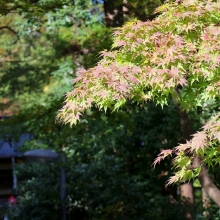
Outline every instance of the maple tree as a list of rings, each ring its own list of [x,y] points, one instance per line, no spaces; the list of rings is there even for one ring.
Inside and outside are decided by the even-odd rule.
[[[79,71],[74,82],[74,90],[66,94],[66,103],[60,111],[58,119],[65,123],[76,124],[85,110],[94,106],[106,110],[109,108],[116,110],[125,104],[127,100],[131,100],[140,103],[150,100],[154,100],[162,106],[168,104],[168,100],[172,99],[181,110],[182,112],[189,111],[196,108],[205,106],[208,100],[219,98],[219,91],[220,79],[219,74],[220,50],[219,37],[220,31],[219,23],[220,17],[220,1],[204,0],[177,0],[176,2],[168,1],[154,12],[157,13],[162,13],[152,21],[141,22],[141,21],[128,22],[121,28],[117,28],[114,33],[114,40],[111,51],[104,51],[101,53],[102,59],[94,68]],[[202,186],[213,200],[220,206],[219,191],[208,175],[208,171],[204,165],[209,167],[220,164],[219,155],[219,113],[216,113],[213,119],[205,125],[201,131],[193,135],[192,139],[171,150],[162,151],[156,159],[154,164],[158,163],[170,154],[177,154],[173,162],[176,169],[175,175],[169,179],[168,185],[182,180],[187,181],[198,177]]]
[[[67,172],[68,197],[66,201],[69,219],[82,219],[85,214],[90,216],[85,219],[107,219],[111,218],[142,219],[184,219],[180,215],[182,204],[172,205],[167,194],[172,192],[165,190],[162,177],[152,187],[151,182],[155,183],[161,171],[159,165],[156,170],[150,169],[152,160],[157,154],[156,149],[164,139],[170,140],[162,146],[175,145],[179,132],[174,135],[171,128],[177,126],[179,117],[173,117],[176,112],[175,109],[163,112],[159,107],[155,108],[152,102],[141,109],[136,105],[127,106],[127,109],[113,114],[105,115],[97,110],[92,109],[83,123],[75,129],[71,129],[67,126],[60,131],[60,126],[54,123],[54,116],[61,105],[63,94],[71,89],[71,81],[77,61],[82,65],[94,65],[93,59],[97,58],[96,53],[101,48],[108,48],[110,31],[99,26],[87,27],[83,26],[79,27],[71,26],[71,21],[66,18],[71,18],[73,14],[77,14],[73,8],[68,6],[67,8],[53,12],[47,13],[48,20],[41,20],[36,30],[35,21],[27,21],[27,17],[21,17],[13,12],[13,16],[9,15],[9,20],[1,20],[16,31],[16,34],[5,28],[1,33],[1,39],[3,52],[1,56],[2,60],[1,67],[2,74],[1,93],[2,97],[7,97],[17,105],[17,115],[1,122],[1,137],[15,141],[25,132],[33,134],[33,138],[22,146],[23,151],[39,148],[52,148],[58,152],[63,152],[61,146],[65,145],[65,152],[68,157]],[[59,186],[58,181],[59,167],[53,166],[46,167],[35,165],[24,164],[16,166],[16,172],[23,181],[18,184],[18,205],[9,210],[8,219],[32,219],[36,217],[40,219],[57,219],[60,214]],[[169,121],[170,130],[164,131],[161,122],[170,120],[172,114],[171,124]],[[153,133],[160,132],[160,138],[148,136],[149,131]],[[148,125],[143,118],[148,113],[147,121],[155,126]],[[87,55],[83,54],[84,48],[90,50]],[[146,178],[146,167],[149,167],[148,174],[150,178]],[[170,166],[168,162],[163,168],[169,170]],[[19,47],[15,53],[10,53],[13,49]],[[3,107],[8,111],[8,103]],[[80,51],[76,49],[78,43]],[[180,201],[177,196],[176,201]],[[173,186],[174,191],[177,187]]]

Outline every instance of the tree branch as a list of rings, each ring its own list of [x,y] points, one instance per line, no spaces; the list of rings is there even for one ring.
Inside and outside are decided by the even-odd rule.
[[[17,39],[15,40],[14,44],[17,43],[18,39],[19,40],[18,32],[17,32],[10,27],[8,26],[0,26],[0,30],[5,29],[9,30],[11,32],[16,35]]]
[[[123,2],[122,5],[124,7],[127,9],[127,13],[125,14],[129,14],[129,12],[133,12],[138,19],[142,21],[151,20],[152,20],[158,16],[158,12],[157,14],[152,14],[147,16],[143,11],[144,10],[139,10],[143,8],[138,7],[140,8],[136,8],[129,3],[127,2]]]
[[[199,175],[198,178],[202,187],[206,192],[211,199],[220,207],[220,191],[217,187],[213,182],[208,173],[208,169],[203,165],[202,164],[201,159],[197,156],[196,155],[193,159],[192,164],[193,162],[193,167],[197,167],[201,166],[201,170]],[[187,140],[189,140],[192,134],[192,130],[188,116],[186,112],[185,111],[181,111],[180,107],[177,103],[177,105],[181,119],[181,124],[184,135]],[[180,97],[180,94],[178,89],[175,90],[175,91],[178,97]],[[174,101],[176,104],[175,100]]]
[[[18,33],[10,27],[8,26],[2,26],[1,25],[0,30],[3,29],[7,29],[11,31],[12,32],[17,35]]]
[[[220,191],[217,187],[213,182],[208,173],[208,169],[203,165],[201,165],[201,160],[197,157],[196,156],[193,162],[196,163],[197,167],[199,165],[201,166],[201,170],[199,175],[198,178],[200,182],[200,183],[205,191],[212,200],[220,207]]]

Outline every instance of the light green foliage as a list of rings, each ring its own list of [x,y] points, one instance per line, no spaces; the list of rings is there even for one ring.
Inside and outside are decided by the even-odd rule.
[[[81,65],[80,57],[75,55],[81,52],[82,36],[84,35],[84,40],[86,29],[92,29],[87,25],[94,26],[98,23],[97,19],[98,13],[91,15],[91,11],[92,5],[91,1],[75,1],[68,5],[64,0],[60,6],[61,1],[37,1],[36,4],[27,1],[27,3],[34,7],[42,7],[42,11],[39,12],[33,9],[36,14],[34,14],[24,8],[19,13],[20,6],[14,6],[14,11],[7,14],[6,8],[4,8],[6,15],[1,16],[0,21],[0,66],[1,64],[0,75],[1,84],[0,93],[0,97],[7,102],[1,109],[9,111],[9,105],[11,108],[11,113],[30,108],[33,106],[41,106],[48,107],[53,101],[60,100],[65,93],[71,89],[71,81],[75,74],[75,68]],[[83,27],[85,33],[77,31]],[[26,1],[16,1],[15,4],[19,4]],[[86,33],[88,37],[92,31]]]

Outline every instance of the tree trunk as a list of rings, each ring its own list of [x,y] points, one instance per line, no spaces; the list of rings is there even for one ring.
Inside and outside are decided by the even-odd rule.
[[[201,159],[199,157],[195,157],[193,161],[193,167],[197,167],[201,166],[201,170],[199,175],[198,178],[200,182],[201,185],[209,197],[220,207],[220,191],[217,187],[213,182],[210,177],[208,173],[208,169],[203,165],[201,165]]]
[[[208,169],[204,166],[202,166],[201,171],[198,177],[199,180],[203,188],[210,198],[220,207],[220,191],[213,182],[209,176],[208,171]]]
[[[182,200],[184,204],[187,209],[187,213],[186,218],[187,220],[191,220],[193,219],[191,213],[190,215],[190,210],[194,211],[193,210],[194,202],[194,196],[192,183],[185,183],[180,186],[180,191],[182,199]]]
[[[187,209],[187,214],[186,218],[187,220],[191,220],[193,219],[191,214],[189,210],[193,210],[194,208],[194,196],[192,183],[185,183],[180,186],[180,189],[182,200]],[[184,141],[186,140],[190,140],[193,133],[190,121],[188,117],[188,114],[184,111],[180,111],[182,110],[178,107],[181,123],[181,127],[183,135]]]
[[[207,210],[210,205],[210,197],[209,199],[208,195],[204,189],[203,187],[202,189],[202,196],[203,208],[205,209],[203,213],[203,216],[207,218],[208,218],[209,212]]]
[[[104,4],[105,20],[105,26],[108,27],[118,27],[122,26],[124,21],[123,20],[123,8],[122,4],[119,5],[117,0],[104,0]]]
[[[193,219],[191,213],[190,215],[190,210],[192,211],[194,208],[194,198],[193,187],[192,183],[183,183],[185,184],[181,184],[180,189],[181,196],[183,203],[186,206],[187,210],[186,220],[191,220]],[[184,142],[187,140],[189,141],[191,138],[191,134],[192,136],[193,132],[189,118],[187,112],[182,110],[176,100],[175,98],[174,100],[173,100],[178,110],[180,118],[181,125],[181,129],[183,136],[182,142]],[[180,97],[180,93],[178,89],[176,87],[175,92],[179,98]]]
[[[208,171],[208,169],[203,165],[201,166],[201,162],[199,158],[195,157],[193,161],[194,166],[196,167],[202,166],[201,171],[198,177],[199,180],[201,185],[210,198],[220,207],[220,191],[213,182],[209,176]],[[183,134],[183,135],[186,140],[190,140],[191,138],[192,133],[193,135],[191,124],[187,114],[185,111],[181,111],[181,109],[178,104],[177,106],[178,108],[181,121],[181,127]],[[191,183],[187,183],[187,184],[188,185],[184,184],[181,186],[181,192],[182,192],[181,196],[184,198],[190,198],[186,201],[187,203],[185,204],[189,206],[190,202],[193,208],[193,188]],[[178,90],[179,89],[175,89],[176,93],[180,98],[180,94]],[[187,217],[188,220],[192,219],[192,218],[188,212]],[[175,99],[174,102],[176,103]]]

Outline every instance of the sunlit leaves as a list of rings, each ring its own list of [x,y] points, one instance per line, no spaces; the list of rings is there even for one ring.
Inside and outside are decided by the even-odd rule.
[[[167,156],[172,154],[177,156],[173,159],[173,163],[176,170],[175,174],[172,178],[168,180],[167,185],[171,184],[175,182],[182,181],[190,180],[198,175],[200,171],[202,163],[206,165],[210,168],[220,164],[220,146],[219,148],[220,142],[220,112],[215,116],[213,116],[211,120],[206,123],[201,131],[194,134],[191,140],[186,142],[185,144],[181,144],[172,150],[168,150],[162,151],[154,161],[154,166],[162,160]],[[199,156],[201,164],[194,163],[194,158]]]
[[[195,134],[194,133],[193,138],[191,144],[192,151],[193,150],[198,151],[200,149],[204,150],[204,145],[205,147],[206,143],[207,136],[205,132],[199,132]]]
[[[164,159],[166,157],[170,155],[172,155],[173,151],[174,150],[167,149],[169,150],[162,150],[160,153],[160,155],[159,153],[157,157],[154,161],[153,166],[155,167],[156,164],[160,163],[160,161]]]
[[[178,86],[183,87],[181,99],[177,100],[183,109],[189,109],[202,104],[208,99],[218,97],[220,92],[216,92],[217,83],[220,81],[219,73],[219,65],[220,59],[219,30],[218,19],[220,15],[217,4],[210,1],[184,1],[183,4],[168,2],[157,10],[163,13],[159,17],[152,21],[140,22],[141,21],[127,23],[122,28],[118,28],[113,35],[114,37],[113,49],[109,52],[105,51],[101,53],[103,57],[96,67],[87,70],[79,74],[75,81],[74,90],[66,95],[66,103],[69,103],[62,108],[58,117],[66,123],[75,124],[78,119],[74,117],[77,111],[82,113],[93,104],[101,108],[112,108],[116,110],[124,104],[126,100],[132,99],[141,102],[151,99],[155,99],[157,103],[162,105],[166,104],[170,95],[174,96],[174,89]],[[70,108],[71,103],[77,106],[74,113]],[[92,100],[88,106],[87,100]]]
[[[207,100],[212,99],[219,98],[220,92],[219,88],[220,82],[219,66],[220,60],[220,35],[219,22],[220,18],[219,1],[190,0],[186,1],[168,1],[155,12],[162,12],[155,20],[143,22],[138,21],[125,24],[122,28],[118,28],[113,35],[114,41],[111,52],[102,52],[103,57],[96,67],[83,71],[76,79],[73,91],[67,94],[66,100],[66,104],[60,111],[58,117],[65,123],[75,124],[79,118],[78,112],[82,113],[88,108],[94,105],[105,110],[109,108],[116,110],[122,106],[128,100],[143,102],[150,100],[154,100],[161,105],[165,105],[170,97],[174,98],[176,103],[184,110],[189,110],[196,107],[204,105]],[[192,139],[185,144],[181,144],[173,150],[163,150],[154,161],[154,166],[169,155],[175,154],[176,156],[173,161],[176,171],[174,176],[169,179],[168,184],[183,180],[189,180],[198,176],[202,164],[206,164],[210,167],[218,163],[219,149],[216,147],[219,143],[220,137],[218,117],[217,116],[204,126],[203,130],[193,135]],[[198,167],[193,163],[195,154],[201,158],[201,163]],[[176,89],[181,87],[180,96],[176,97]]]

